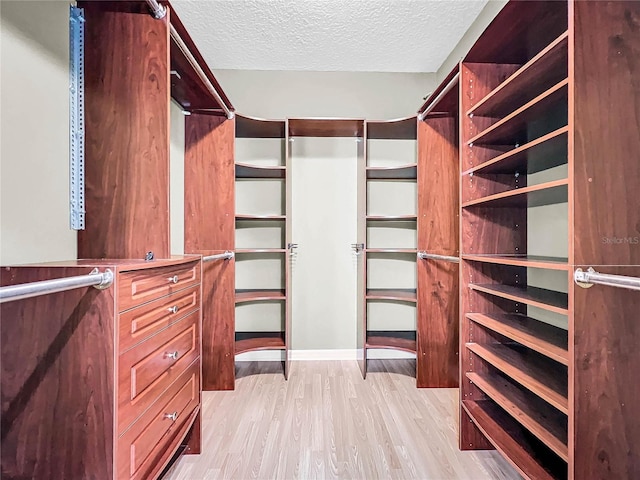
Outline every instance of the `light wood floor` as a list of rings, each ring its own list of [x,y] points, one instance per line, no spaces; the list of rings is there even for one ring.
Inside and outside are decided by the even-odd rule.
[[[293,362],[288,382],[284,380],[280,363],[244,362],[237,364],[236,390],[229,392],[203,392],[203,454],[182,457],[166,475],[164,480],[267,479],[441,479],[519,479],[518,474],[495,452],[460,452],[457,447],[458,389],[416,389],[414,376],[415,362],[411,360],[370,360],[367,381],[363,380],[356,362],[341,361]]]

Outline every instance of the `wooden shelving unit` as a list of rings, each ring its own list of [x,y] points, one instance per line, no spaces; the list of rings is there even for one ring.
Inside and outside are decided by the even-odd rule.
[[[264,331],[260,330],[242,331],[236,326],[234,351],[236,355],[252,351],[276,350],[284,352],[284,374],[288,376],[289,321],[288,308],[289,301],[288,280],[289,252],[285,243],[288,227],[288,216],[286,211],[275,211],[266,213],[254,214],[249,212],[235,213],[236,229],[241,228],[245,225],[259,225],[278,224],[283,225],[284,231],[278,246],[259,245],[261,235],[256,235],[257,239],[253,248],[236,248],[236,261],[240,267],[243,262],[250,262],[253,268],[257,268],[257,262],[267,259],[276,260],[281,266],[280,277],[284,283],[276,288],[239,288],[247,279],[236,277],[235,303],[237,308],[248,308],[244,305],[258,305],[259,310],[274,302],[285,303],[282,312],[281,329],[277,331]],[[235,166],[236,187],[239,182],[250,182],[245,194],[260,195],[263,187],[269,182],[281,182],[281,196],[287,197],[287,163],[286,146],[287,121],[267,120],[239,115],[236,118],[236,151],[250,156],[250,160],[236,161]],[[287,198],[273,199],[269,198],[261,202],[254,201],[254,207],[263,207],[263,203],[268,205],[277,204],[281,209],[286,210]],[[252,318],[252,325],[260,324],[260,318]],[[278,156],[270,153],[276,149],[281,152]],[[237,196],[244,193],[236,189]]]
[[[417,123],[416,116],[388,121],[366,121],[364,130],[365,154],[359,173],[359,241],[362,248],[359,259],[360,295],[358,335],[358,347],[363,349],[361,369],[366,378],[368,349],[389,349],[416,354],[416,331],[414,326],[410,331],[405,330],[408,314],[404,308],[415,308],[417,301],[416,288],[377,288],[380,280],[378,260],[388,265],[398,266],[407,261],[415,262],[416,249],[414,244],[401,243],[408,241],[410,236],[399,232],[407,228],[414,232],[413,237],[415,242],[417,214],[405,212],[416,207],[402,200],[407,196],[405,188],[416,188],[418,166],[416,159]],[[384,318],[384,331],[373,326],[372,311],[381,302],[398,304],[402,310],[401,321]],[[383,205],[389,210],[383,213],[375,210],[382,205],[376,197],[390,187],[401,188],[396,195],[382,193],[387,197],[403,198],[391,206]],[[393,244],[379,244],[371,229],[384,228],[388,234],[382,237]]]
[[[613,273],[632,275],[640,272],[640,251],[627,245],[616,249],[605,240],[616,231],[637,233],[638,198],[627,193],[640,185],[640,169],[636,158],[627,153],[638,149],[637,93],[631,86],[639,75],[627,63],[631,45],[640,49],[640,38],[624,26],[628,16],[640,15],[640,4],[568,1],[508,2],[460,64],[460,237],[461,241],[460,356],[460,448],[464,450],[496,448],[528,479],[562,479],[635,478],[640,472],[638,456],[628,455],[640,441],[640,413],[637,387],[629,384],[640,356],[632,342],[640,342],[640,331],[626,321],[637,316],[638,302],[632,291],[610,287],[578,288],[573,281],[574,269],[588,265]],[[620,46],[611,50],[611,38],[617,38]]]

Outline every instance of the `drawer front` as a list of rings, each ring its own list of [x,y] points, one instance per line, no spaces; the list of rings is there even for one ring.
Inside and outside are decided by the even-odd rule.
[[[191,313],[200,307],[200,285],[195,286],[153,301],[136,308],[127,311],[119,316],[119,351],[123,352],[165,328],[179,319]]]
[[[134,307],[193,285],[200,283],[200,260],[190,263],[174,266],[155,268],[126,272],[122,272],[119,276],[119,311],[122,312]]]
[[[138,421],[118,439],[118,478],[144,478],[146,473],[153,468],[156,459],[160,453],[164,453],[177,430],[181,429],[200,402],[200,379],[199,374],[200,364],[199,360],[191,365],[160,397]]]
[[[175,379],[183,373],[192,362],[200,356],[200,342],[199,321],[200,311],[198,310],[168,327],[161,332],[120,355],[118,369],[118,404],[119,408],[118,419],[119,431],[123,431],[137,419],[164,391]]]

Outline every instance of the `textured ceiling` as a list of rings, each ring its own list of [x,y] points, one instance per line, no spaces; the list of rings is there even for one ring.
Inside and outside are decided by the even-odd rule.
[[[209,65],[213,69],[408,72],[435,72],[453,49],[485,5],[487,0],[450,0],[444,1],[422,0],[171,0],[174,7]]]

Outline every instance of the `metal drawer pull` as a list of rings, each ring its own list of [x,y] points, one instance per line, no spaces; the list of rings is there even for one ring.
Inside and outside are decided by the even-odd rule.
[[[171,306],[173,307],[169,307],[168,310],[170,313],[174,314],[178,313],[179,309],[179,307],[177,306]]]
[[[175,352],[166,352],[164,355],[165,358],[168,358],[176,360],[178,358],[179,352],[177,351],[173,351]]]
[[[177,284],[179,280],[179,277],[177,275],[173,275],[175,276],[168,278],[168,280],[170,283]]]
[[[178,412],[175,412],[171,413],[165,413],[163,417],[171,420],[174,422],[176,421],[178,414]]]

